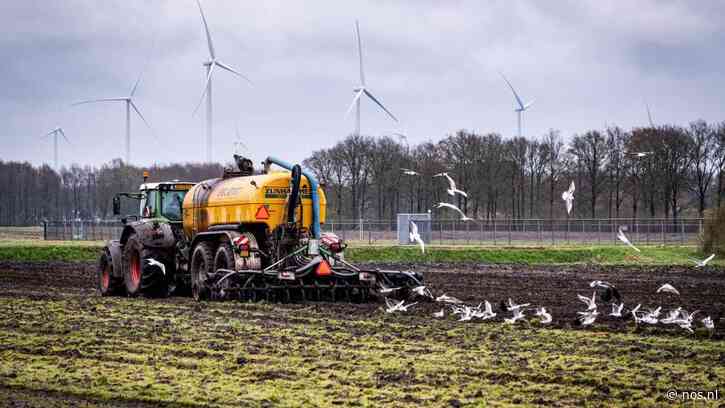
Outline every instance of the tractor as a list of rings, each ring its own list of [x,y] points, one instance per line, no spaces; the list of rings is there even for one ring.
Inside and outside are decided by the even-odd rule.
[[[120,239],[109,241],[102,251],[98,265],[99,288],[102,295],[124,294],[131,296],[164,296],[190,293],[197,300],[294,301],[319,300],[364,302],[382,288],[400,288],[401,293],[422,284],[422,276],[415,272],[359,268],[345,260],[346,243],[335,234],[321,231],[326,215],[326,201],[324,192],[314,176],[300,167],[272,157],[263,161],[260,169],[255,169],[251,160],[235,154],[236,168],[225,169],[221,177],[194,183],[176,181],[147,184],[148,173],[144,173],[144,182],[137,193],[118,193],[113,200],[114,215],[120,215],[121,198],[139,200],[139,214],[122,217],[123,228]]]

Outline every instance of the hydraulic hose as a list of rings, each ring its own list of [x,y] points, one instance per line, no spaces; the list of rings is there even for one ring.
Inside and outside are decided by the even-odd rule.
[[[306,177],[310,185],[312,205],[312,233],[315,239],[320,239],[320,208],[318,190],[319,184],[315,177],[306,170],[302,170],[302,174]],[[265,161],[266,164],[274,164],[291,171],[293,170],[293,166],[290,164],[277,158],[269,156]]]

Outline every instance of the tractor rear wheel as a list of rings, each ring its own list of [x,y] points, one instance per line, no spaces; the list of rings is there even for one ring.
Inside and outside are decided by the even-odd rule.
[[[192,295],[196,301],[207,300],[210,298],[210,289],[207,285],[207,278],[211,275],[214,264],[214,253],[211,244],[206,242],[202,242],[194,249],[191,264]]]
[[[131,297],[141,295],[153,296],[154,295],[165,295],[167,291],[165,277],[158,267],[148,267],[147,263],[148,259],[153,258],[163,262],[162,256],[155,256],[144,248],[136,234],[131,234],[125,244],[123,254],[124,281],[127,295]]]
[[[111,296],[117,294],[123,283],[121,279],[113,275],[113,263],[108,250],[104,249],[100,257],[97,270],[98,274],[98,284],[99,290],[102,296]]]

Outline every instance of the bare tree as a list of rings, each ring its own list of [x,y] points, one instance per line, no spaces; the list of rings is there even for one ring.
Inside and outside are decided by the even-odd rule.
[[[700,217],[704,217],[704,211],[706,207],[707,193],[712,183],[712,179],[717,169],[717,161],[715,155],[717,151],[717,145],[716,132],[703,120],[690,123],[687,133],[692,142],[692,146],[690,150],[690,156],[691,170],[693,174],[693,181],[690,186],[690,189],[695,192],[698,198],[698,213]]]
[[[576,158],[578,163],[584,168],[590,188],[590,203],[591,217],[596,219],[596,212],[597,200],[601,189],[603,178],[601,174],[607,158],[607,148],[605,140],[602,134],[597,131],[590,131],[582,135],[575,136],[571,146],[570,151]]]

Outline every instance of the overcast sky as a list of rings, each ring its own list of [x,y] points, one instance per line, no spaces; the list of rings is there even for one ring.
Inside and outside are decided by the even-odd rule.
[[[560,129],[565,137],[612,123],[628,128],[647,124],[646,100],[656,123],[685,124],[699,117],[708,121],[723,121],[725,38],[723,27],[725,3],[701,1],[572,1],[568,2],[510,1],[276,1],[205,0],[203,4],[218,57],[252,79],[254,87],[220,69],[214,76],[214,160],[230,160],[236,128],[255,162],[271,154],[293,161],[302,160],[316,149],[330,146],[354,130],[354,115],[343,117],[359,79],[353,21],[360,20],[367,86],[401,121],[397,125],[368,101],[362,104],[362,133],[372,135],[403,131],[411,144],[440,139],[460,128],[512,136],[517,132],[513,97],[497,72],[502,69],[525,100],[537,100],[524,117],[524,136],[538,138],[550,128]],[[135,101],[154,129],[151,133],[136,116],[132,117],[132,163],[139,164],[201,161],[205,158],[204,107],[191,116],[204,88],[204,61],[209,58],[201,18],[194,0],[8,0],[0,2],[0,113],[0,159],[52,163],[53,143],[40,137],[57,125],[64,128],[73,145],[60,144],[60,162],[98,165],[124,155],[125,109],[122,102],[69,106],[82,99],[126,96],[141,71],[146,67]]]

